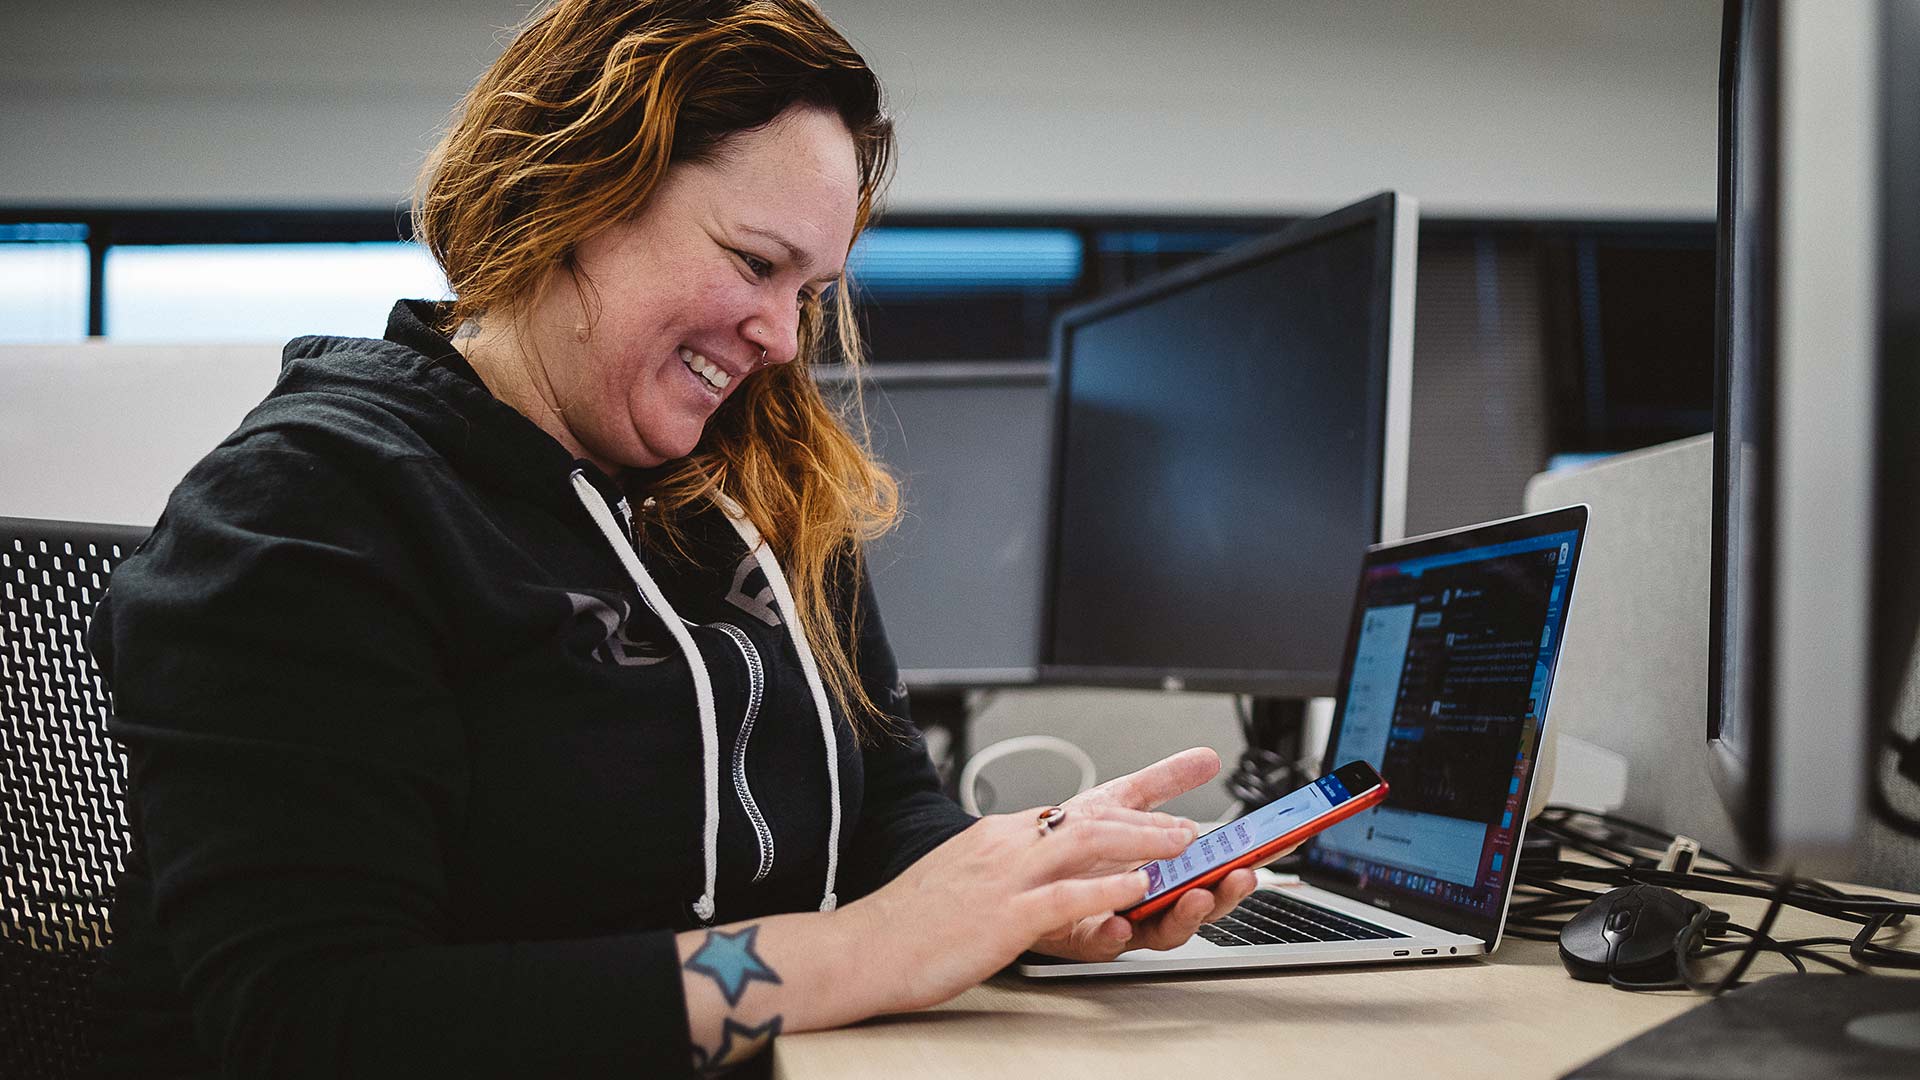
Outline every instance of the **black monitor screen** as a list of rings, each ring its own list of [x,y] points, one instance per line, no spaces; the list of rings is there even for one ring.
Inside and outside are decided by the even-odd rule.
[[[1712,230],[1675,225],[1650,229],[1596,229],[1572,242],[1575,316],[1571,326],[1571,362],[1559,379],[1562,449],[1595,453],[1629,450],[1711,431],[1714,394],[1714,300],[1716,257]]]
[[[1060,417],[1046,662],[1052,679],[1304,695],[1332,692],[1355,574],[1366,546],[1380,537],[1387,366],[1391,218],[1347,216],[1346,223],[1289,244],[1255,243],[1265,257],[1224,257],[1213,272],[1175,277],[1176,284],[1064,317],[1058,341]]]

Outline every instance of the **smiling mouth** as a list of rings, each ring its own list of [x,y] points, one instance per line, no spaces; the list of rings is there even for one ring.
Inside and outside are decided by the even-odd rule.
[[[723,391],[733,382],[733,376],[703,356],[685,347],[681,347],[678,351],[679,358],[690,370],[701,377],[716,390]]]

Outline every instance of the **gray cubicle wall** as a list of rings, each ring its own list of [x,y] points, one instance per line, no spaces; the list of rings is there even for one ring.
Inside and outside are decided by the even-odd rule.
[[[1525,504],[1530,511],[1584,501],[1592,515],[1546,727],[1556,752],[1542,755],[1543,779],[1552,781],[1553,798],[1588,805],[1611,803],[1625,816],[1692,837],[1728,855],[1739,850],[1733,827],[1708,774],[1706,745],[1709,591],[1712,491],[1712,441],[1706,435],[1628,454],[1571,472],[1539,475],[1528,487]],[[1908,890],[1920,888],[1920,844],[1875,823],[1866,824],[1852,881]],[[1895,723],[1906,733],[1920,728],[1920,684],[1910,663],[1905,700]],[[1624,789],[1609,792],[1599,776],[1613,761],[1624,772]],[[1920,801],[1904,781],[1895,781],[1908,808]]]
[[[278,343],[199,345],[125,345],[93,341],[72,344],[0,346],[0,515],[150,526],[159,516],[171,491],[192,465],[224,439],[272,387],[280,371],[281,347]]]
[[[1032,682],[1037,664],[1041,566],[1043,557],[1051,408],[1047,363],[878,365],[869,370],[865,401],[875,451],[901,482],[904,515],[898,529],[869,546],[869,564],[892,646],[910,687],[994,686]]]

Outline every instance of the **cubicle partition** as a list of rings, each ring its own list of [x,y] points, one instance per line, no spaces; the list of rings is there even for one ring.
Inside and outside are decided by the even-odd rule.
[[[1706,741],[1713,437],[1703,436],[1625,455],[1583,468],[1537,476],[1525,492],[1528,510],[1584,501],[1591,509],[1589,532],[1547,728],[1552,799],[1616,812],[1660,829],[1692,836],[1712,850],[1738,851],[1733,825],[1710,780]],[[1911,890],[1920,887],[1920,852],[1877,822],[1864,824],[1860,858],[1849,879],[1865,884]],[[1911,669],[1902,730],[1913,729],[1920,703]]]
[[[280,371],[280,343],[204,345],[129,345],[91,342],[74,344],[0,346],[0,510],[3,516],[152,526],[171,491],[188,469],[222,440],[272,387]]]

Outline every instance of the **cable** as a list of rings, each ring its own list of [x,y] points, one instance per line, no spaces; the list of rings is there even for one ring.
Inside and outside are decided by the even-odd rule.
[[[1753,932],[1745,949],[1741,952],[1734,965],[1709,992],[1715,996],[1739,985],[1739,977],[1743,975],[1759,952],[1762,942],[1769,939],[1768,934],[1784,905],[1785,899],[1793,884],[1792,874],[1782,874],[1767,908],[1758,926]]]
[[[1869,795],[1870,807],[1875,817],[1890,829],[1910,837],[1920,837],[1920,820],[1895,807],[1887,791],[1885,780],[1877,771]],[[1887,750],[1897,755],[1894,771],[1920,786],[1920,739],[1909,739],[1887,729],[1884,734]]]
[[[1289,732],[1277,729],[1259,718],[1246,696],[1234,695],[1233,704],[1243,737],[1244,749],[1235,767],[1223,783],[1239,805],[1237,813],[1266,804],[1292,791],[1303,779],[1300,763],[1282,751],[1274,749]],[[1301,736],[1297,730],[1290,734],[1297,746]]]
[[[1676,934],[1673,947],[1678,975],[1677,979],[1646,982],[1624,980],[1609,970],[1608,983],[1618,989],[1641,991],[1695,989],[1695,985],[1689,974],[1687,959],[1690,954],[1699,950],[1704,942],[1707,926],[1714,912],[1706,904],[1699,904],[1688,924]]]
[[[1849,952],[1853,959],[1862,964],[1903,969],[1920,969],[1920,952],[1895,949],[1875,943],[1871,940],[1884,927],[1897,923],[1899,916],[1876,916],[1863,926],[1850,943]]]
[[[1907,915],[1920,915],[1920,904],[1864,893],[1847,892],[1822,882],[1756,872],[1703,849],[1701,855],[1722,868],[1694,865],[1686,871],[1663,870],[1623,835],[1676,847],[1673,836],[1629,819],[1562,806],[1548,807],[1534,826],[1600,865],[1535,855],[1522,857],[1505,932],[1526,940],[1556,941],[1568,918],[1603,894],[1582,885],[1622,886],[1640,884],[1769,900],[1760,926],[1749,928],[1732,923],[1724,913],[1704,909],[1675,940],[1676,981],[1640,983],[1611,977],[1612,985],[1633,990],[1685,989],[1714,994],[1737,985],[1760,951],[1772,951],[1803,972],[1810,961],[1847,974],[1865,974],[1870,967],[1920,969],[1920,951],[1892,947],[1873,940],[1883,931],[1901,927]],[[1782,941],[1771,937],[1772,924],[1787,905],[1860,927],[1848,937],[1811,937]],[[1699,960],[1737,953],[1732,969],[1717,979],[1703,979],[1694,968]],[[1815,950],[1815,946],[1846,947],[1852,963]],[[1744,935],[1745,941],[1710,940],[1725,934]]]
[[[1075,794],[1087,790],[1097,783],[1097,770],[1090,756],[1073,742],[1050,735],[1027,735],[1002,740],[982,749],[971,756],[962,769],[958,783],[958,796],[963,808],[969,813],[978,815],[982,812],[974,787],[982,769],[993,762],[1016,753],[1035,751],[1048,751],[1065,757],[1079,769],[1079,785]]]
[[[1760,887],[1719,872],[1665,872],[1643,867],[1619,868],[1560,861],[1542,862],[1523,865],[1519,885],[1538,887],[1561,878],[1611,885],[1648,884],[1674,889],[1718,893],[1770,900],[1774,890]],[[1881,913],[1890,917],[1887,927],[1898,925],[1899,916],[1920,915],[1920,903],[1892,900],[1867,894],[1843,894],[1816,883],[1795,881],[1785,903],[1826,917],[1862,923]],[[1763,875],[1746,875],[1771,886],[1773,880]]]
[[[1676,835],[1615,814],[1556,804],[1544,808],[1541,814],[1532,824],[1533,828],[1544,829],[1557,837],[1571,830],[1571,819],[1582,817],[1599,821],[1611,827],[1637,833],[1656,840],[1663,847],[1680,838]],[[1699,850],[1700,855],[1731,868],[1745,870],[1740,864],[1702,845]],[[1619,852],[1633,858],[1640,853],[1622,846]],[[1581,837],[1589,842],[1601,842],[1597,838]]]
[[[1900,771],[1904,774],[1920,781],[1920,758],[1910,758],[1920,747],[1920,740],[1911,739],[1889,729],[1885,734],[1885,738],[1892,748],[1901,754]]]
[[[981,813],[989,813],[994,811],[998,804],[998,794],[990,781],[985,776],[976,778],[972,787],[976,803],[981,809]]]

